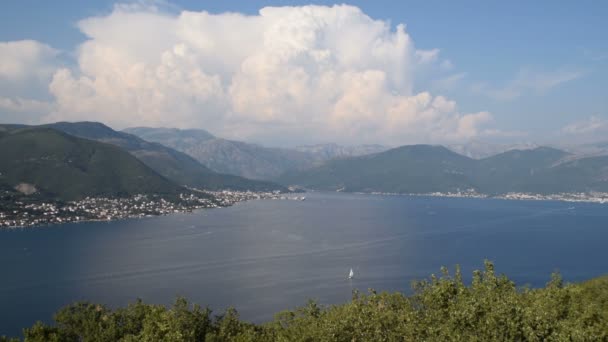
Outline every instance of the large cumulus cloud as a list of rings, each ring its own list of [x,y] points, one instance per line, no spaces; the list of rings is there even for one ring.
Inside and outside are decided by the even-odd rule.
[[[0,42],[0,118],[4,122],[19,122],[34,123],[39,121],[41,117],[52,111],[54,107],[53,103],[49,102],[48,93],[48,85],[59,64],[58,56],[60,52],[45,44],[31,40],[20,40],[22,41]]]
[[[258,15],[246,16],[237,13],[217,14],[183,11],[177,14],[164,13],[150,8],[117,6],[110,15],[85,19],[77,25],[88,38],[77,50],[77,67],[57,70],[48,86],[57,106],[45,120],[96,120],[105,122],[118,128],[139,125],[207,128],[219,135],[272,143],[334,141],[346,143],[376,142],[394,145],[417,142],[441,142],[468,139],[481,134],[483,125],[492,119],[488,112],[460,114],[455,103],[441,96],[414,91],[416,69],[435,63],[439,67],[439,50],[417,51],[404,25],[391,26],[388,22],[373,19],[354,6],[338,5],[334,6],[270,7],[261,9]]]
[[[11,81],[16,82],[23,82],[31,80],[44,80],[52,74],[55,68],[54,63],[54,59],[60,53],[48,45],[32,40],[20,40],[22,41],[0,42],[0,80],[7,82]]]

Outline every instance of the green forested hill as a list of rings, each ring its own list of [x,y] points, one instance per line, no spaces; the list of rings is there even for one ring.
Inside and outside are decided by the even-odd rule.
[[[513,150],[480,160],[473,159],[459,155],[440,146],[420,145],[405,146],[367,156],[330,161],[312,169],[284,174],[276,181],[288,185],[299,185],[314,189],[372,192],[416,193],[447,192],[472,188],[481,193],[492,194],[501,194],[509,192],[527,192],[545,194],[567,192],[608,191],[608,156],[574,159],[566,152],[551,148],[541,147],[531,150]]]
[[[212,190],[224,189],[265,191],[276,190],[285,190],[285,188],[277,184],[269,182],[252,180],[236,176],[218,173],[211,170],[193,158],[186,154],[154,142],[149,142],[131,134],[116,131],[101,123],[95,122],[59,122],[44,126],[59,130],[68,134],[87,139],[94,140],[118,146],[133,155],[155,171],[177,184]]]
[[[13,188],[20,183],[26,183],[35,186],[39,195],[68,200],[78,199],[88,196],[124,196],[142,193],[172,194],[178,192],[181,188],[155,172],[125,151],[110,145],[71,136],[50,128],[28,128],[8,127],[0,136],[0,183],[7,187]]]
[[[496,274],[492,263],[486,262],[484,271],[474,271],[470,286],[464,283],[458,267],[452,277],[444,268],[440,277],[433,276],[428,280],[415,283],[413,287],[414,292],[410,297],[400,293],[376,293],[371,289],[369,294],[354,293],[351,301],[342,305],[322,306],[312,301],[297,310],[278,313],[273,321],[258,326],[240,320],[234,308],[214,317],[209,309],[189,305],[184,299],[178,299],[172,308],[168,309],[163,306],[145,304],[139,301],[124,308],[113,310],[101,305],[86,303],[77,303],[64,308],[55,315],[56,325],[51,326],[40,323],[24,330],[25,341],[295,341],[550,341],[608,341],[608,277],[597,278],[583,283],[564,285],[559,275],[553,275],[545,287],[539,289],[519,288],[505,276]]]
[[[450,151],[442,146],[418,145],[412,145],[389,150],[385,152],[354,158],[332,160],[318,167],[303,171],[285,174],[278,180],[284,184],[296,184],[307,187],[331,190],[343,189],[344,191],[363,192],[370,192],[375,191],[412,193],[438,191],[448,191],[473,187],[472,181],[469,176],[473,160]]]
[[[486,193],[526,192],[543,193],[548,193],[561,192],[560,184],[552,177],[547,177],[552,167],[569,154],[567,152],[547,147],[541,147],[529,150],[512,150],[479,160],[475,160],[474,172],[471,176],[475,181],[476,186]]]

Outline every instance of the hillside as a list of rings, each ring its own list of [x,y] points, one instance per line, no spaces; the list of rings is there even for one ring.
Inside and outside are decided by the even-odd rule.
[[[593,191],[608,192],[608,156],[598,156],[596,157],[589,157],[572,160],[558,164],[541,172],[537,173],[530,183],[529,188],[537,187],[539,191],[546,191],[551,188],[554,192],[588,192]]]
[[[488,193],[525,192],[546,193],[555,192],[561,184],[559,184],[558,179],[546,178],[548,174],[552,173],[551,169],[561,160],[568,156],[567,152],[547,147],[539,147],[534,149],[522,150],[512,150],[479,160],[476,164],[475,173],[471,175],[474,178],[476,186]]]
[[[477,140],[472,140],[457,144],[450,144],[445,147],[459,154],[475,159],[481,159],[489,157],[513,150],[530,150],[541,146],[533,143],[523,143],[503,144]]]
[[[201,142],[216,139],[212,134],[202,129],[188,129],[166,128],[133,127],[123,130],[123,132],[134,135],[151,142],[157,142],[181,151],[192,147]]]
[[[459,189],[466,189],[475,186],[469,176],[474,166],[473,160],[450,151],[442,146],[418,145],[398,147],[385,152],[365,156],[343,159],[332,160],[320,166],[304,171],[288,173],[277,179],[284,184],[295,184],[315,189],[336,190],[355,192],[383,192],[416,193],[440,191],[453,191]]]
[[[124,130],[124,132],[136,135],[145,140],[156,142],[188,154],[200,162],[217,172],[231,174],[249,178],[262,180],[275,178],[288,170],[311,167],[315,161],[314,155],[294,150],[275,148],[269,148],[254,144],[218,138],[203,130],[182,130],[170,128],[153,128],[139,127]]]
[[[382,152],[390,149],[389,147],[381,145],[375,144],[344,146],[333,143],[328,143],[324,144],[297,146],[294,150],[311,154],[318,161],[324,161],[333,159],[353,157],[365,155]]]
[[[221,174],[211,170],[186,154],[160,144],[146,141],[134,135],[116,131],[100,123],[92,122],[80,122],[74,123],[60,122],[44,126],[56,129],[71,135],[114,145],[127,151],[157,172],[177,184],[212,190],[226,189],[239,190],[256,190],[260,191],[275,190],[285,190],[282,186],[268,182],[255,181],[231,175]]]
[[[136,135],[145,140],[159,143],[185,153],[217,172],[237,175],[253,179],[271,180],[276,178],[287,171],[308,169],[331,159],[351,157],[384,151],[389,148],[379,145],[343,146],[331,143],[305,146],[299,146],[295,148],[272,148],[244,142],[225,139],[213,136],[208,131],[196,129],[154,128],[138,127],[124,130],[124,132]]]
[[[0,182],[4,187],[13,189],[20,184],[25,183],[19,188],[24,192],[35,192],[38,196],[68,200],[78,199],[89,196],[127,196],[141,193],[174,194],[180,191],[181,187],[169,181],[126,152],[117,147],[68,135],[53,129],[40,127],[24,128],[16,128],[4,125],[4,131],[0,136]]]
[[[373,155],[339,160],[332,160],[322,165],[303,171],[286,173],[276,180],[283,184],[298,185],[313,189],[364,192],[421,193],[474,189],[478,192],[492,195],[510,192],[526,192],[544,194],[571,192],[606,191],[608,187],[608,156],[593,157],[570,160],[570,155],[563,151],[546,147],[541,147],[529,150],[512,150],[490,157],[478,160],[459,155],[443,147],[424,145],[414,145],[401,147]]]

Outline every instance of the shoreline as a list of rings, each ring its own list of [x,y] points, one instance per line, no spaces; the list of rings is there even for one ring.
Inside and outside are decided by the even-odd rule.
[[[401,193],[379,192],[351,192],[354,194],[372,195],[393,196],[431,197],[458,198],[496,199],[514,201],[551,201],[575,203],[585,203],[608,204],[608,193],[600,192],[582,193],[568,193],[546,194],[523,193],[513,192],[497,195],[491,195],[474,192],[449,192],[445,193],[441,192],[423,193]]]
[[[60,224],[94,222],[111,222],[128,219],[149,218],[181,213],[191,213],[196,210],[229,207],[239,203],[254,200],[272,199],[277,200],[297,200],[303,198],[290,196],[298,193],[293,192],[287,193],[240,191],[211,191],[196,189],[189,189],[205,196],[202,197],[180,194],[180,201],[168,201],[158,195],[138,195],[127,198],[87,198],[83,200],[63,203],[55,202],[43,202],[36,204],[28,204],[23,206],[24,211],[13,210],[10,217],[0,210],[0,229],[24,229],[38,227],[46,227]],[[347,193],[365,195],[424,197],[463,198],[494,199],[512,201],[551,201],[569,203],[583,203],[608,204],[608,193],[599,192],[585,193],[562,193],[545,195],[529,193],[518,193],[514,192],[498,195],[490,195],[478,193],[473,191],[417,193],[363,192],[356,192],[334,191],[338,193]],[[41,215],[37,216],[28,215],[32,211],[42,211]],[[116,210],[119,205],[123,205],[120,212]],[[314,193],[319,190],[306,190]],[[17,205],[24,203],[16,201]]]
[[[178,200],[167,200],[159,195],[137,195],[125,198],[88,197],[80,201],[60,202],[47,201],[36,203],[25,203],[19,200],[13,203],[14,207],[5,212],[0,211],[0,229],[24,229],[36,227],[45,227],[59,224],[93,222],[112,222],[120,220],[148,218],[181,213],[190,213],[196,210],[229,207],[241,202],[263,199],[290,199],[286,193],[241,191],[210,191],[195,189],[190,189],[201,194],[201,197],[193,194],[180,194]]]

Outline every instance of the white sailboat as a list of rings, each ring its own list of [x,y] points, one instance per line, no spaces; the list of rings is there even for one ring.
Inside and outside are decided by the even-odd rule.
[[[354,273],[352,268],[351,267],[348,277],[348,279],[352,279],[354,277]]]

